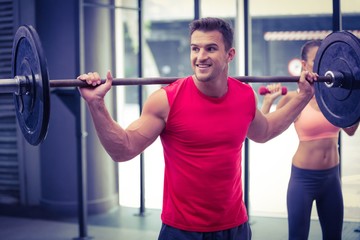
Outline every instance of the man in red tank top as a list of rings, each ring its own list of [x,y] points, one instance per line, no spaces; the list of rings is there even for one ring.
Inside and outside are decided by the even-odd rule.
[[[297,96],[286,106],[280,110],[265,116],[256,107],[256,98],[253,90],[250,86],[228,76],[228,66],[235,56],[233,45],[233,30],[228,22],[217,18],[204,18],[190,23],[190,56],[192,68],[194,73],[152,93],[145,103],[141,116],[125,129],[118,125],[111,117],[105,105],[104,98],[112,84],[112,76],[108,71],[106,83],[100,85],[99,74],[95,72],[79,76],[80,80],[86,81],[92,85],[99,85],[95,88],[80,88],[80,92],[87,103],[100,141],[113,160],[119,162],[130,160],[139,154],[160,136],[164,148],[165,172],[162,218],[163,223],[158,240],[192,239],[190,240],[207,239],[232,240],[252,239],[246,209],[243,202],[243,195],[241,180],[241,167],[242,145],[246,137],[258,142],[265,142],[275,137],[287,129],[314,94],[313,83],[318,75],[304,71],[300,76],[298,84],[300,90]]]

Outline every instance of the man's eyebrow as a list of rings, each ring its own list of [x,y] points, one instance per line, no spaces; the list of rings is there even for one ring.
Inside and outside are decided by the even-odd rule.
[[[210,44],[205,45],[208,47],[211,46],[216,46],[217,48],[218,44],[214,43]]]
[[[203,45],[206,47],[210,47],[214,46],[218,47],[218,44],[214,43],[209,43],[211,44],[207,44]],[[190,46],[197,46],[202,45],[204,44],[199,44],[191,43]]]

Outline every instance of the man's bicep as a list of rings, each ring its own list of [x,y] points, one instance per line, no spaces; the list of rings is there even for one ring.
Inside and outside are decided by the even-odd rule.
[[[133,138],[133,141],[142,146],[146,147],[152,143],[160,134],[163,130],[165,126],[165,118],[167,117],[168,107],[167,99],[163,92],[159,90],[152,94],[148,99],[144,105],[142,113],[139,119],[130,124],[126,130],[131,138]]]
[[[256,142],[264,142],[266,138],[267,129],[268,125],[267,121],[263,113],[261,112],[257,109],[256,112],[255,116],[249,127],[247,137],[252,140]]]

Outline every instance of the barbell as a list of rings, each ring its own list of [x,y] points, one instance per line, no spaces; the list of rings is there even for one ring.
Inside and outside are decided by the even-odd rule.
[[[50,112],[50,87],[91,87],[84,82],[76,79],[67,79],[49,80],[47,63],[37,31],[31,25],[24,25],[19,27],[14,36],[12,54],[13,79],[0,79],[0,93],[13,93],[16,113],[20,128],[26,140],[33,145],[38,145],[45,139],[48,128]],[[315,85],[315,95],[320,109],[326,118],[334,125],[342,128],[351,126],[360,120],[360,100],[359,96],[360,86],[360,43],[358,38],[349,32],[344,31],[330,33],[322,42],[317,53],[314,64],[314,71],[320,75]],[[158,77],[156,78],[114,78],[112,85],[170,84],[178,79],[178,77],[166,78]],[[259,77],[243,76],[234,78],[244,82],[298,82],[299,77],[291,76],[271,76]]]

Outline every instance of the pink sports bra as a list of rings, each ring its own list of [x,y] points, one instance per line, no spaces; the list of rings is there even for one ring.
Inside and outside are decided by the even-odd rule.
[[[303,110],[298,118],[294,123],[294,125],[300,141],[309,141],[319,139],[329,138],[333,138],[338,137],[339,132],[340,128],[333,125],[328,121],[320,111],[316,110],[308,104]]]

